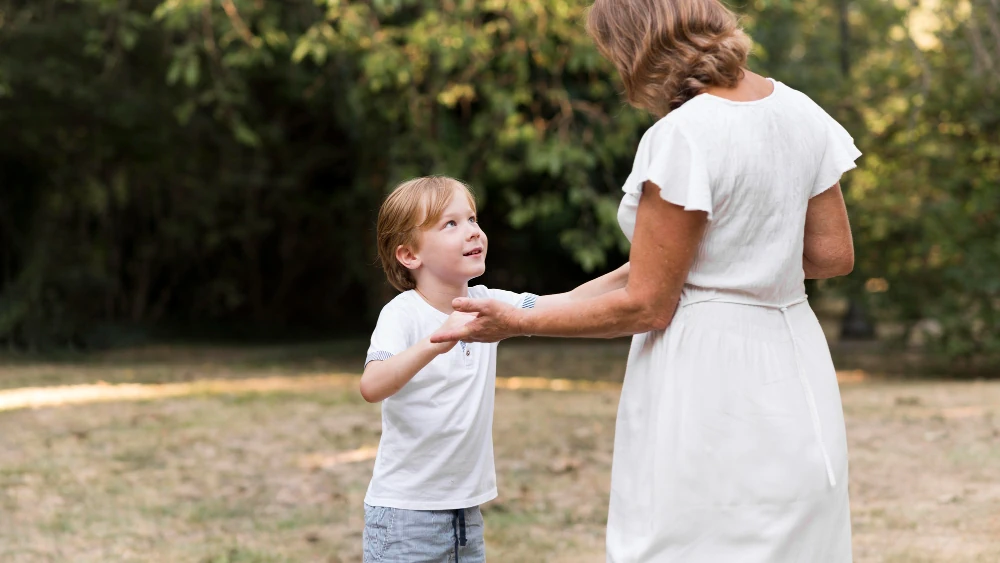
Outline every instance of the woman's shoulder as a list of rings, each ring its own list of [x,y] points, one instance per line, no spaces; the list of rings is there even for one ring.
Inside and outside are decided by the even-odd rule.
[[[689,139],[697,137],[706,132],[717,131],[722,122],[730,121],[730,117],[725,115],[715,100],[721,99],[704,95],[700,95],[689,100],[681,106],[655,121],[646,131],[643,136],[643,141],[649,143],[664,139],[671,139],[678,136]]]
[[[734,133],[734,129],[759,130],[771,130],[776,125],[810,131],[816,134],[824,134],[832,118],[824,109],[804,93],[776,80],[771,80],[774,85],[774,91],[765,98],[749,102],[737,102],[710,95],[699,95],[657,120],[646,129],[639,143],[638,153],[651,155],[660,153],[662,147],[675,146],[678,142],[695,151],[712,151],[714,147],[724,144]]]
[[[673,111],[665,116],[658,119],[646,129],[641,138],[640,145],[646,144],[653,141],[658,138],[669,136],[688,126],[689,120],[686,120],[680,111],[683,107]]]
[[[779,81],[775,81],[776,90],[781,89],[783,107],[795,107],[814,112],[826,114],[825,110],[809,96],[805,93]]]
[[[705,120],[716,114],[713,110],[710,100],[703,96],[696,96],[668,114],[658,119],[649,129],[658,131],[689,127]]]
[[[780,114],[786,119],[802,119],[811,124],[828,116],[827,112],[808,95],[780,81],[771,79],[774,89],[771,94],[764,98],[747,102],[733,101],[707,94],[697,96],[658,120],[647,130],[642,139],[652,143],[653,139],[682,135],[690,139],[711,139],[742,124],[749,128],[759,126],[761,121],[770,121]]]
[[[643,134],[639,144],[638,151],[653,154],[659,153],[661,148],[673,146],[679,143],[691,147],[700,144],[695,141],[704,131],[715,129],[709,114],[702,114],[696,109],[685,109],[695,101],[691,100],[679,108],[654,122]]]
[[[749,116],[761,113],[753,110],[757,108],[778,108],[783,110],[793,107],[806,107],[823,111],[808,95],[776,79],[768,79],[774,86],[770,94],[756,100],[742,101],[731,100],[707,93],[696,96],[661,119],[679,125],[695,125],[716,120],[723,120],[730,122],[734,115],[744,114]]]

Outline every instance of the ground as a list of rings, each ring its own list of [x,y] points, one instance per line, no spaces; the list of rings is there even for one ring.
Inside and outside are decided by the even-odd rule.
[[[362,401],[348,363],[300,350],[292,354],[211,349],[160,349],[78,362],[44,363],[21,360],[0,365],[0,445],[0,561],[359,562],[362,504],[380,431],[379,407]],[[1000,556],[1000,382],[898,381],[865,372],[844,373],[841,386],[848,428],[855,560],[861,563],[998,562]],[[561,346],[510,344],[503,352],[494,428],[500,497],[485,506],[489,560],[499,562],[602,562],[615,412],[624,353],[620,343]],[[160,387],[64,387],[101,380],[109,382],[182,382]],[[143,393],[105,402],[115,389],[142,389]],[[20,388],[41,383],[49,386],[30,395]],[[596,384],[552,379],[598,380]]]

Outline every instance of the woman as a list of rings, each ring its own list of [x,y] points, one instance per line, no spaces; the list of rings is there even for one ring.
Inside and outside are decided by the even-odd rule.
[[[745,69],[749,43],[732,13],[716,0],[597,0],[588,17],[588,29],[603,54],[617,66],[630,104],[665,116],[644,133],[617,217],[631,243],[629,279],[620,288],[590,300],[542,310],[517,310],[495,301],[457,299],[454,308],[480,315],[465,327],[435,335],[434,340],[495,341],[513,336],[612,337],[634,334],[617,417],[607,538],[608,562],[794,563],[845,562],[852,560],[845,429],[838,387],[827,343],[804,294],[804,280],[846,275],[853,267],[852,237],[838,179],[860,155],[847,132],[804,94]]]

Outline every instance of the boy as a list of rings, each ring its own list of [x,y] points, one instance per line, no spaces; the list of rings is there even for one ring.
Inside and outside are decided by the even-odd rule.
[[[523,309],[586,298],[626,285],[628,265],[565,294],[540,297],[477,286],[469,288],[468,281],[484,274],[488,240],[477,223],[475,202],[469,188],[454,178],[424,177],[405,182],[391,193],[380,208],[377,229],[379,258],[390,283],[402,293],[383,307],[371,341],[360,386],[361,393],[368,402],[382,401],[382,433],[373,476],[365,498],[364,563],[406,563],[416,561],[442,561],[485,562],[483,519],[478,505],[497,497],[492,438],[497,344],[453,342],[430,344],[429,336],[439,329],[460,327],[475,316],[452,311],[451,302],[457,297],[494,298]]]

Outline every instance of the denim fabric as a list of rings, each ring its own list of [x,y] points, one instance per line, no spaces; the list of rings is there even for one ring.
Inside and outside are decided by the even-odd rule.
[[[363,563],[456,563],[456,531],[457,523],[454,510],[424,511],[372,506],[365,504],[365,526],[363,534]],[[465,534],[466,544],[458,547],[457,563],[485,563],[485,546],[483,534],[483,519],[479,507],[465,508]]]

